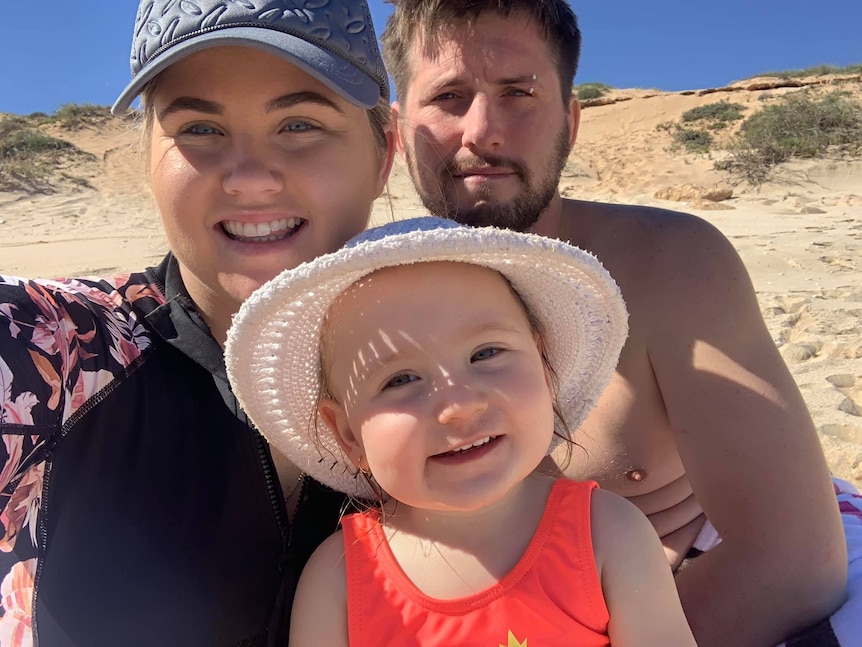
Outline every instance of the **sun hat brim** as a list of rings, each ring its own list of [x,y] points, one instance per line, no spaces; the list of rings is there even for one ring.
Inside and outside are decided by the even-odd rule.
[[[388,88],[382,88],[379,82],[352,64],[331,52],[304,39],[279,30],[259,26],[247,27],[225,27],[206,33],[199,33],[182,42],[174,43],[162,53],[150,59],[126,87],[112,106],[111,112],[116,115],[126,112],[145,85],[161,72],[173,64],[193,53],[217,46],[242,46],[254,48],[277,56],[295,65],[352,103],[362,108],[370,109],[376,106],[382,96],[388,96]]]
[[[335,299],[353,283],[379,269],[416,263],[459,262],[491,268],[506,277],[538,321],[546,353],[558,380],[558,402],[570,429],[575,430],[594,407],[611,378],[627,335],[627,312],[618,286],[594,255],[555,239],[494,228],[472,228],[431,217],[395,222],[366,232],[341,249],[282,273],[256,290],[239,310],[228,333],[225,358],[230,383],[244,411],[270,444],[306,473],[331,488],[361,498],[373,497],[373,493],[356,471],[316,412],[320,386],[319,344],[323,320]],[[315,422],[319,433],[316,440],[312,435]]]

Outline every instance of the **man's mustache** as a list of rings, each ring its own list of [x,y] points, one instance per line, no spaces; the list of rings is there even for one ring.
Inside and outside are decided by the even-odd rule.
[[[474,171],[477,169],[506,169],[516,174],[522,179],[527,178],[527,172],[526,165],[518,160],[500,156],[487,155],[483,156],[462,157],[457,159],[453,159],[445,163],[443,170],[451,176],[459,176],[463,175],[469,171]]]

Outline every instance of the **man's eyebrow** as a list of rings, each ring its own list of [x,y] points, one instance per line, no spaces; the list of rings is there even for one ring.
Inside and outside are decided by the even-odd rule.
[[[432,92],[439,92],[448,88],[456,88],[464,85],[468,85],[469,81],[459,74],[454,74],[450,76],[442,76],[437,79],[432,88]],[[494,80],[493,83],[498,86],[517,85],[537,82],[532,73],[513,76],[501,77]]]
[[[344,115],[344,111],[340,106],[330,99],[318,93],[310,91],[304,91],[283,95],[269,102],[266,107],[266,113],[289,108],[305,103],[310,103],[319,105],[330,108]]]
[[[499,85],[514,85],[531,82],[534,83],[536,82],[536,77],[532,74],[518,75],[520,76],[504,77],[499,79],[495,82]]]
[[[447,75],[445,74],[438,77],[433,84],[433,89],[438,90],[444,88],[462,85],[466,83],[466,81],[460,73],[451,73]]]

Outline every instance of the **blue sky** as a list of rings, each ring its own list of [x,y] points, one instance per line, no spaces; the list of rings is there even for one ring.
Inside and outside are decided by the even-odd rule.
[[[637,87],[679,90],[720,85],[764,71],[806,67],[825,63],[839,65],[862,63],[862,3],[858,0],[820,0],[814,3],[797,0],[726,0],[722,3],[675,0],[618,0],[605,3],[591,0],[571,0],[584,34],[583,56],[577,82],[596,81],[619,87]],[[0,112],[27,114],[34,111],[51,112],[64,103],[111,104],[128,79],[128,55],[137,3],[133,0],[0,0]],[[370,0],[375,24],[381,31],[391,8],[381,0]]]

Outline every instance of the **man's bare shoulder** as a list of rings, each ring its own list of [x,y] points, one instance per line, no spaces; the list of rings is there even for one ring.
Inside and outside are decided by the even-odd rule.
[[[630,205],[574,200],[564,200],[562,229],[573,232],[573,242],[589,243],[604,251],[612,250],[615,245],[627,245],[635,242],[640,250],[655,244],[668,245],[687,245],[693,242],[709,242],[715,238],[724,239],[723,235],[712,225],[699,217],[687,213],[640,205]]]
[[[701,218],[681,212],[636,205],[622,205],[583,201],[565,200],[560,232],[571,242],[594,253],[618,282],[637,328],[647,323],[642,318],[678,310],[681,303],[687,303],[686,310],[696,302],[707,302],[719,299],[734,307],[754,304],[754,292],[744,265],[728,239],[714,226]]]
[[[616,278],[628,299],[633,299],[632,288],[644,289],[653,284],[666,291],[669,280],[676,284],[701,282],[704,277],[716,273],[737,275],[745,272],[737,254],[727,238],[713,225],[694,215],[668,210],[638,205],[622,205],[587,201],[565,200],[561,225],[561,237],[595,254]]]

